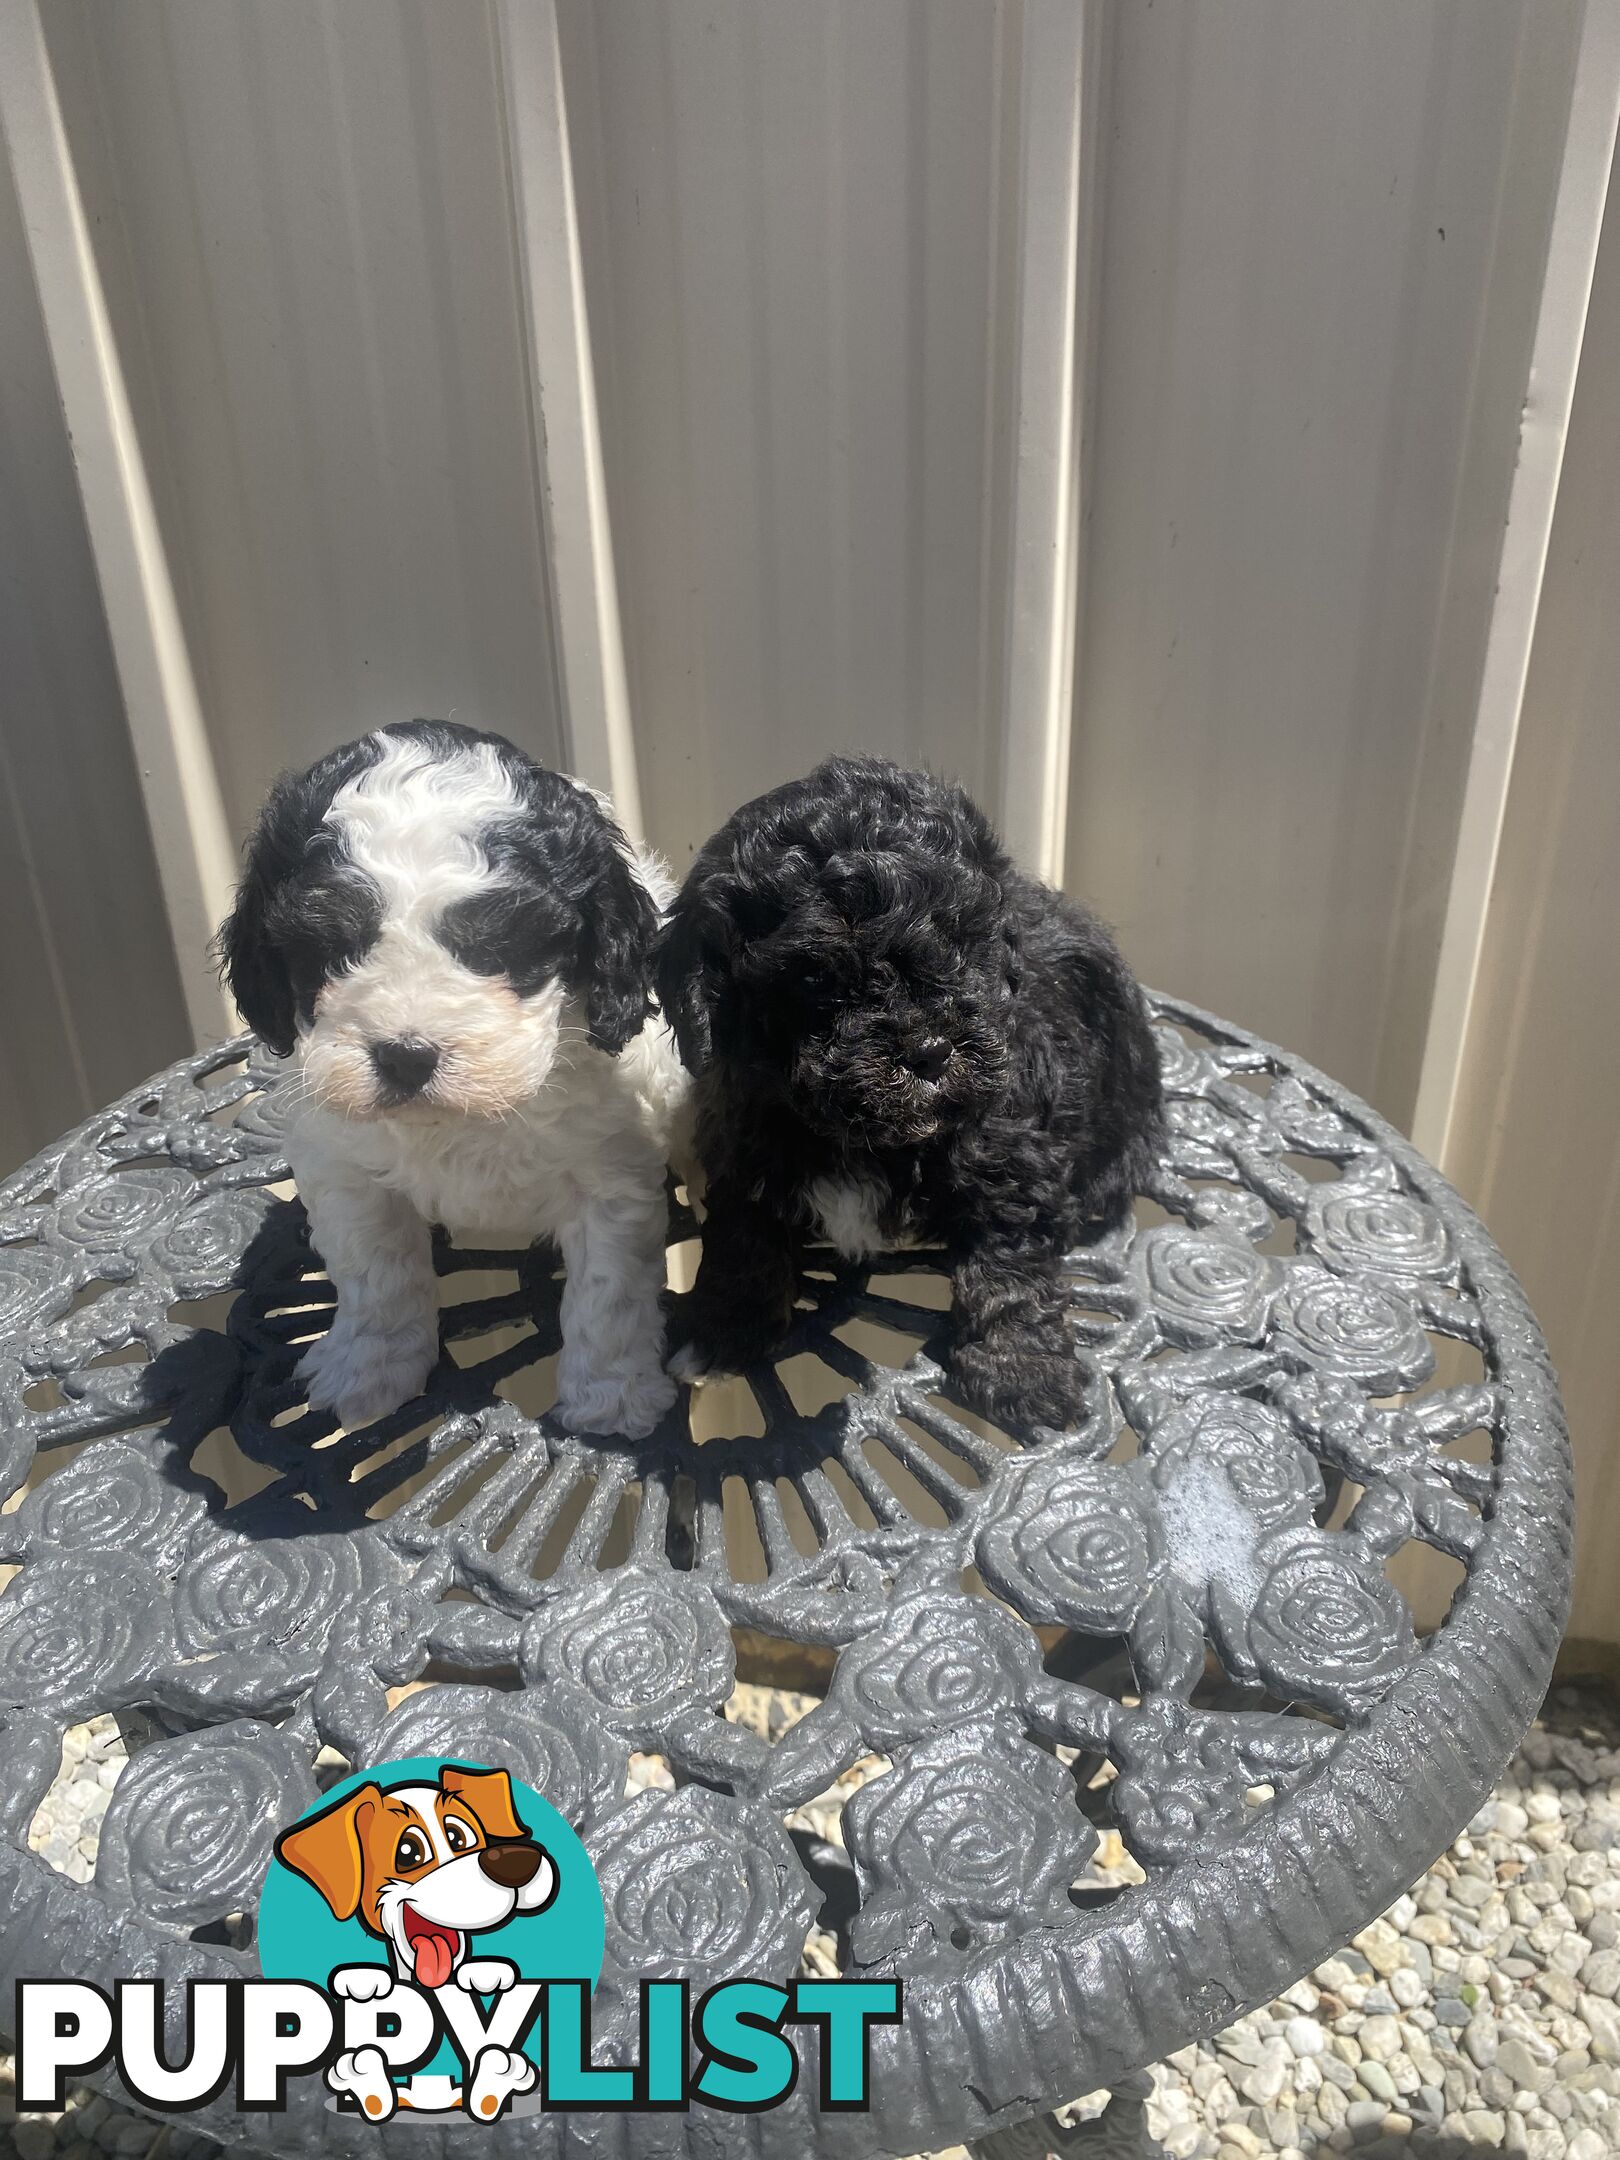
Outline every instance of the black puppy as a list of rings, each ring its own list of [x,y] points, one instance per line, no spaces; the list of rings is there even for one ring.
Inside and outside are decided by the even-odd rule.
[[[1122,1222],[1158,1145],[1161,1103],[1158,1057],[1139,988],[1107,931],[1086,910],[1017,871],[982,813],[958,787],[872,759],[830,758],[809,775],[743,806],[698,854],[667,922],[655,967],[660,999],[698,1084],[698,1148],[709,1177],[702,1261],[694,1290],[674,1302],[671,1370],[685,1378],[744,1367],[777,1351],[791,1321],[801,1248],[817,1231],[848,1257],[867,1257],[901,1236],[944,1246],[952,1267],[949,1357],[963,1399],[992,1418],[1071,1428],[1084,1414],[1083,1382],[1065,1320],[1061,1255]]]

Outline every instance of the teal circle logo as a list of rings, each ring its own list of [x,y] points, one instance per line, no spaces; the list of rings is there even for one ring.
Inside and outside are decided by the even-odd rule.
[[[375,2004],[380,2031],[375,2044],[346,2049],[326,2071],[338,2104],[380,2121],[400,2109],[493,2116],[537,2104],[540,2036],[511,2026],[516,1984],[572,1981],[594,1990],[603,1960],[604,1908],[596,1873],[576,1832],[543,1796],[499,1766],[413,1756],[344,1778],[279,1836],[259,1904],[258,1951],[264,1977],[308,1982],[353,2004]],[[412,2060],[411,2037],[431,2030],[437,2044]]]

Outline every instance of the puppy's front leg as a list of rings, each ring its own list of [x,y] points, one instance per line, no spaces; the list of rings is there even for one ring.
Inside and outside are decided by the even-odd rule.
[[[1059,1255],[992,1232],[954,1259],[948,1361],[959,1392],[970,1407],[994,1421],[1075,1430],[1087,1414],[1085,1378],[1068,1325]]]
[[[346,1430],[367,1426],[420,1393],[439,1356],[438,1305],[429,1227],[405,1197],[324,1154],[293,1166],[309,1219],[312,1239],[337,1292],[337,1313],[326,1335],[306,1351],[297,1369],[313,1408],[334,1413]]]
[[[707,1190],[702,1255],[694,1289],[672,1301],[670,1328],[674,1351],[668,1367],[679,1379],[695,1380],[710,1372],[737,1372],[770,1358],[781,1345],[791,1323],[797,1285],[798,1241],[791,1228],[763,1203],[748,1196],[735,1181],[721,1180]]]
[[[651,1432],[675,1400],[675,1388],[663,1369],[663,1320],[660,1297],[664,1281],[666,1207],[660,1164],[649,1157],[648,1176],[622,1191],[594,1194],[558,1234],[566,1270],[561,1306],[563,1344],[558,1369],[558,1414],[573,1430],[642,1438]]]

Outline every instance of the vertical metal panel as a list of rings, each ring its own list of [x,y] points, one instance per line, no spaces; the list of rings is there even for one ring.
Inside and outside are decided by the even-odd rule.
[[[1087,305],[1095,259],[1090,222],[1101,161],[1094,141],[1100,109],[1096,80],[1101,71],[1100,10],[1059,0],[1031,0],[1022,25],[1016,194],[1007,223],[1016,272],[1016,334],[1009,372],[1014,375],[1007,455],[1005,666],[1000,687],[1004,739],[999,803],[1001,829],[1015,857],[1042,876],[1061,883],[1064,865],[1080,556],[1082,372],[1093,321]]]
[[[0,1169],[8,1170],[71,1123],[188,1047],[189,1031],[58,396],[9,169],[0,157],[0,528]]]
[[[624,0],[609,8],[562,0],[561,18],[631,688],[650,832],[680,861],[737,802],[842,746],[931,761],[995,794],[998,686],[990,662],[992,468],[989,424],[1003,11],[970,1]]]
[[[1523,1279],[1559,1367],[1578,1459],[1580,1564],[1572,1633],[1614,1644],[1620,1634],[1620,1329],[1620,917],[1620,729],[1616,717],[1620,632],[1620,201],[1611,185],[1486,934],[1446,1169],[1487,1220]]]
[[[554,0],[495,0],[530,373],[532,455],[541,507],[569,760],[575,773],[611,793],[622,828],[638,840],[644,830],[627,692],[616,574],[603,464],[591,338],[576,211],[569,123]]]
[[[1548,547],[1620,112],[1620,7],[1595,5],[1586,9],[1521,427],[1519,454],[1507,509],[1499,572],[1487,641],[1413,1123],[1417,1143],[1438,1160],[1445,1154],[1478,972]]]
[[[1237,0],[1221,9],[1124,7],[1116,16],[1096,413],[1071,817],[1070,881],[1114,916],[1145,973],[1299,1047],[1403,1121],[1410,1115],[1467,746],[1453,719],[1477,684],[1565,123],[1578,8],[1422,0],[1347,8],[1326,0]]]
[[[233,821],[242,827],[276,769],[386,719],[433,711],[499,727],[553,757],[562,746],[529,432],[526,362],[496,50],[488,6],[442,7],[425,0],[276,0],[146,0],[110,9],[86,0],[45,0],[52,54],[101,263]]]
[[[0,119],[96,566],[102,599],[191,1025],[198,1042],[216,1040],[234,1028],[235,1014],[209,960],[208,942],[228,901],[234,863],[209,742],[157,520],[143,450],[137,434],[35,0],[0,0]]]

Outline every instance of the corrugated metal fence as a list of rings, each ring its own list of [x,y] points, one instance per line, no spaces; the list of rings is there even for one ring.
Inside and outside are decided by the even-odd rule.
[[[1563,1365],[1586,1474],[1582,1633],[1620,1637],[1620,1592],[1600,1557],[1620,1525],[1615,991],[1620,988],[1620,737],[1613,715],[1620,439],[1620,237],[1599,245],[1620,92],[1620,0],[1182,0],[119,0],[0,0],[0,776],[7,830],[0,845],[0,1156],[25,1151],[225,1018],[202,949],[237,843],[272,772],[387,717],[454,711],[602,780],[679,865],[734,803],[837,746],[870,747],[956,771],[994,807],[1023,856],[1109,912],[1146,976],[1301,1048],[1415,1131],[1484,1210],[1525,1275]]]

